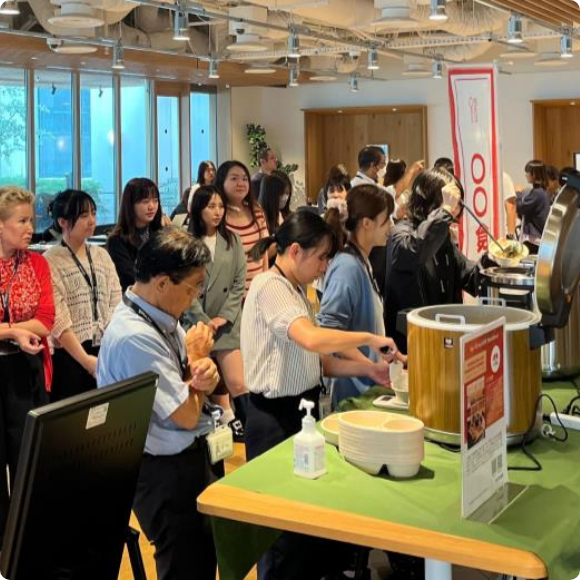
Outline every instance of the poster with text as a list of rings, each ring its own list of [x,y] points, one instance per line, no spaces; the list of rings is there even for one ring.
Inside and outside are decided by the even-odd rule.
[[[466,204],[497,239],[503,234],[505,221],[502,188],[502,177],[499,156],[497,93],[497,67],[493,64],[476,66],[455,65],[448,68],[448,78],[455,174],[464,187]],[[462,216],[459,226],[459,239],[462,250],[469,259],[476,259],[488,249],[489,239],[484,229],[466,212]]]
[[[467,518],[507,483],[507,445],[506,426],[507,422],[506,393],[507,362],[505,358],[506,347],[505,318],[503,317],[461,338],[461,446],[462,468],[462,517]]]

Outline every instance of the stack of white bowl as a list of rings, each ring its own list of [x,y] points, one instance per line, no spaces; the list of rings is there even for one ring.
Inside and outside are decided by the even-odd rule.
[[[385,464],[390,476],[397,478],[413,477],[417,474],[424,456],[423,423],[417,419],[379,411],[351,411],[340,414],[338,422],[339,450],[346,460],[369,474],[377,474]]]

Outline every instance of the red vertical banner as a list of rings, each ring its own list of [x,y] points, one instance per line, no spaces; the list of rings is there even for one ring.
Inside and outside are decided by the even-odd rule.
[[[495,65],[466,66],[456,65],[448,68],[448,82],[455,171],[465,190],[465,203],[497,238],[502,235],[504,216],[502,188],[502,177],[499,158],[499,140],[497,98],[497,79],[498,71]],[[472,217],[465,213],[460,224],[460,245],[464,253],[471,259],[476,259],[488,249],[489,241],[485,231]]]

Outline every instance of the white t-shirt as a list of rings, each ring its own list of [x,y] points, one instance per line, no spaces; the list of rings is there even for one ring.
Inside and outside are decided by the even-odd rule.
[[[217,237],[217,233],[212,236],[205,236],[201,239],[209,249],[210,251],[212,262],[215,261],[215,256]]]
[[[311,306],[304,293],[279,274],[271,271],[257,275],[253,280],[246,298],[242,314],[240,345],[242,353],[246,383],[250,392],[262,394],[269,399],[287,396],[297,396],[319,384],[321,377],[321,362],[319,354],[305,350],[288,337],[289,327],[299,318],[307,318],[315,325],[315,317]]]

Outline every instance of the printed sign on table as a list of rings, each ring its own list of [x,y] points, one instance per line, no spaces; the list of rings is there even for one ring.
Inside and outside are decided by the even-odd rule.
[[[505,319],[503,317],[461,338],[461,445],[462,467],[462,515],[465,519],[471,515],[507,483],[507,466],[506,405],[505,396],[506,390],[507,362],[505,358]]]

